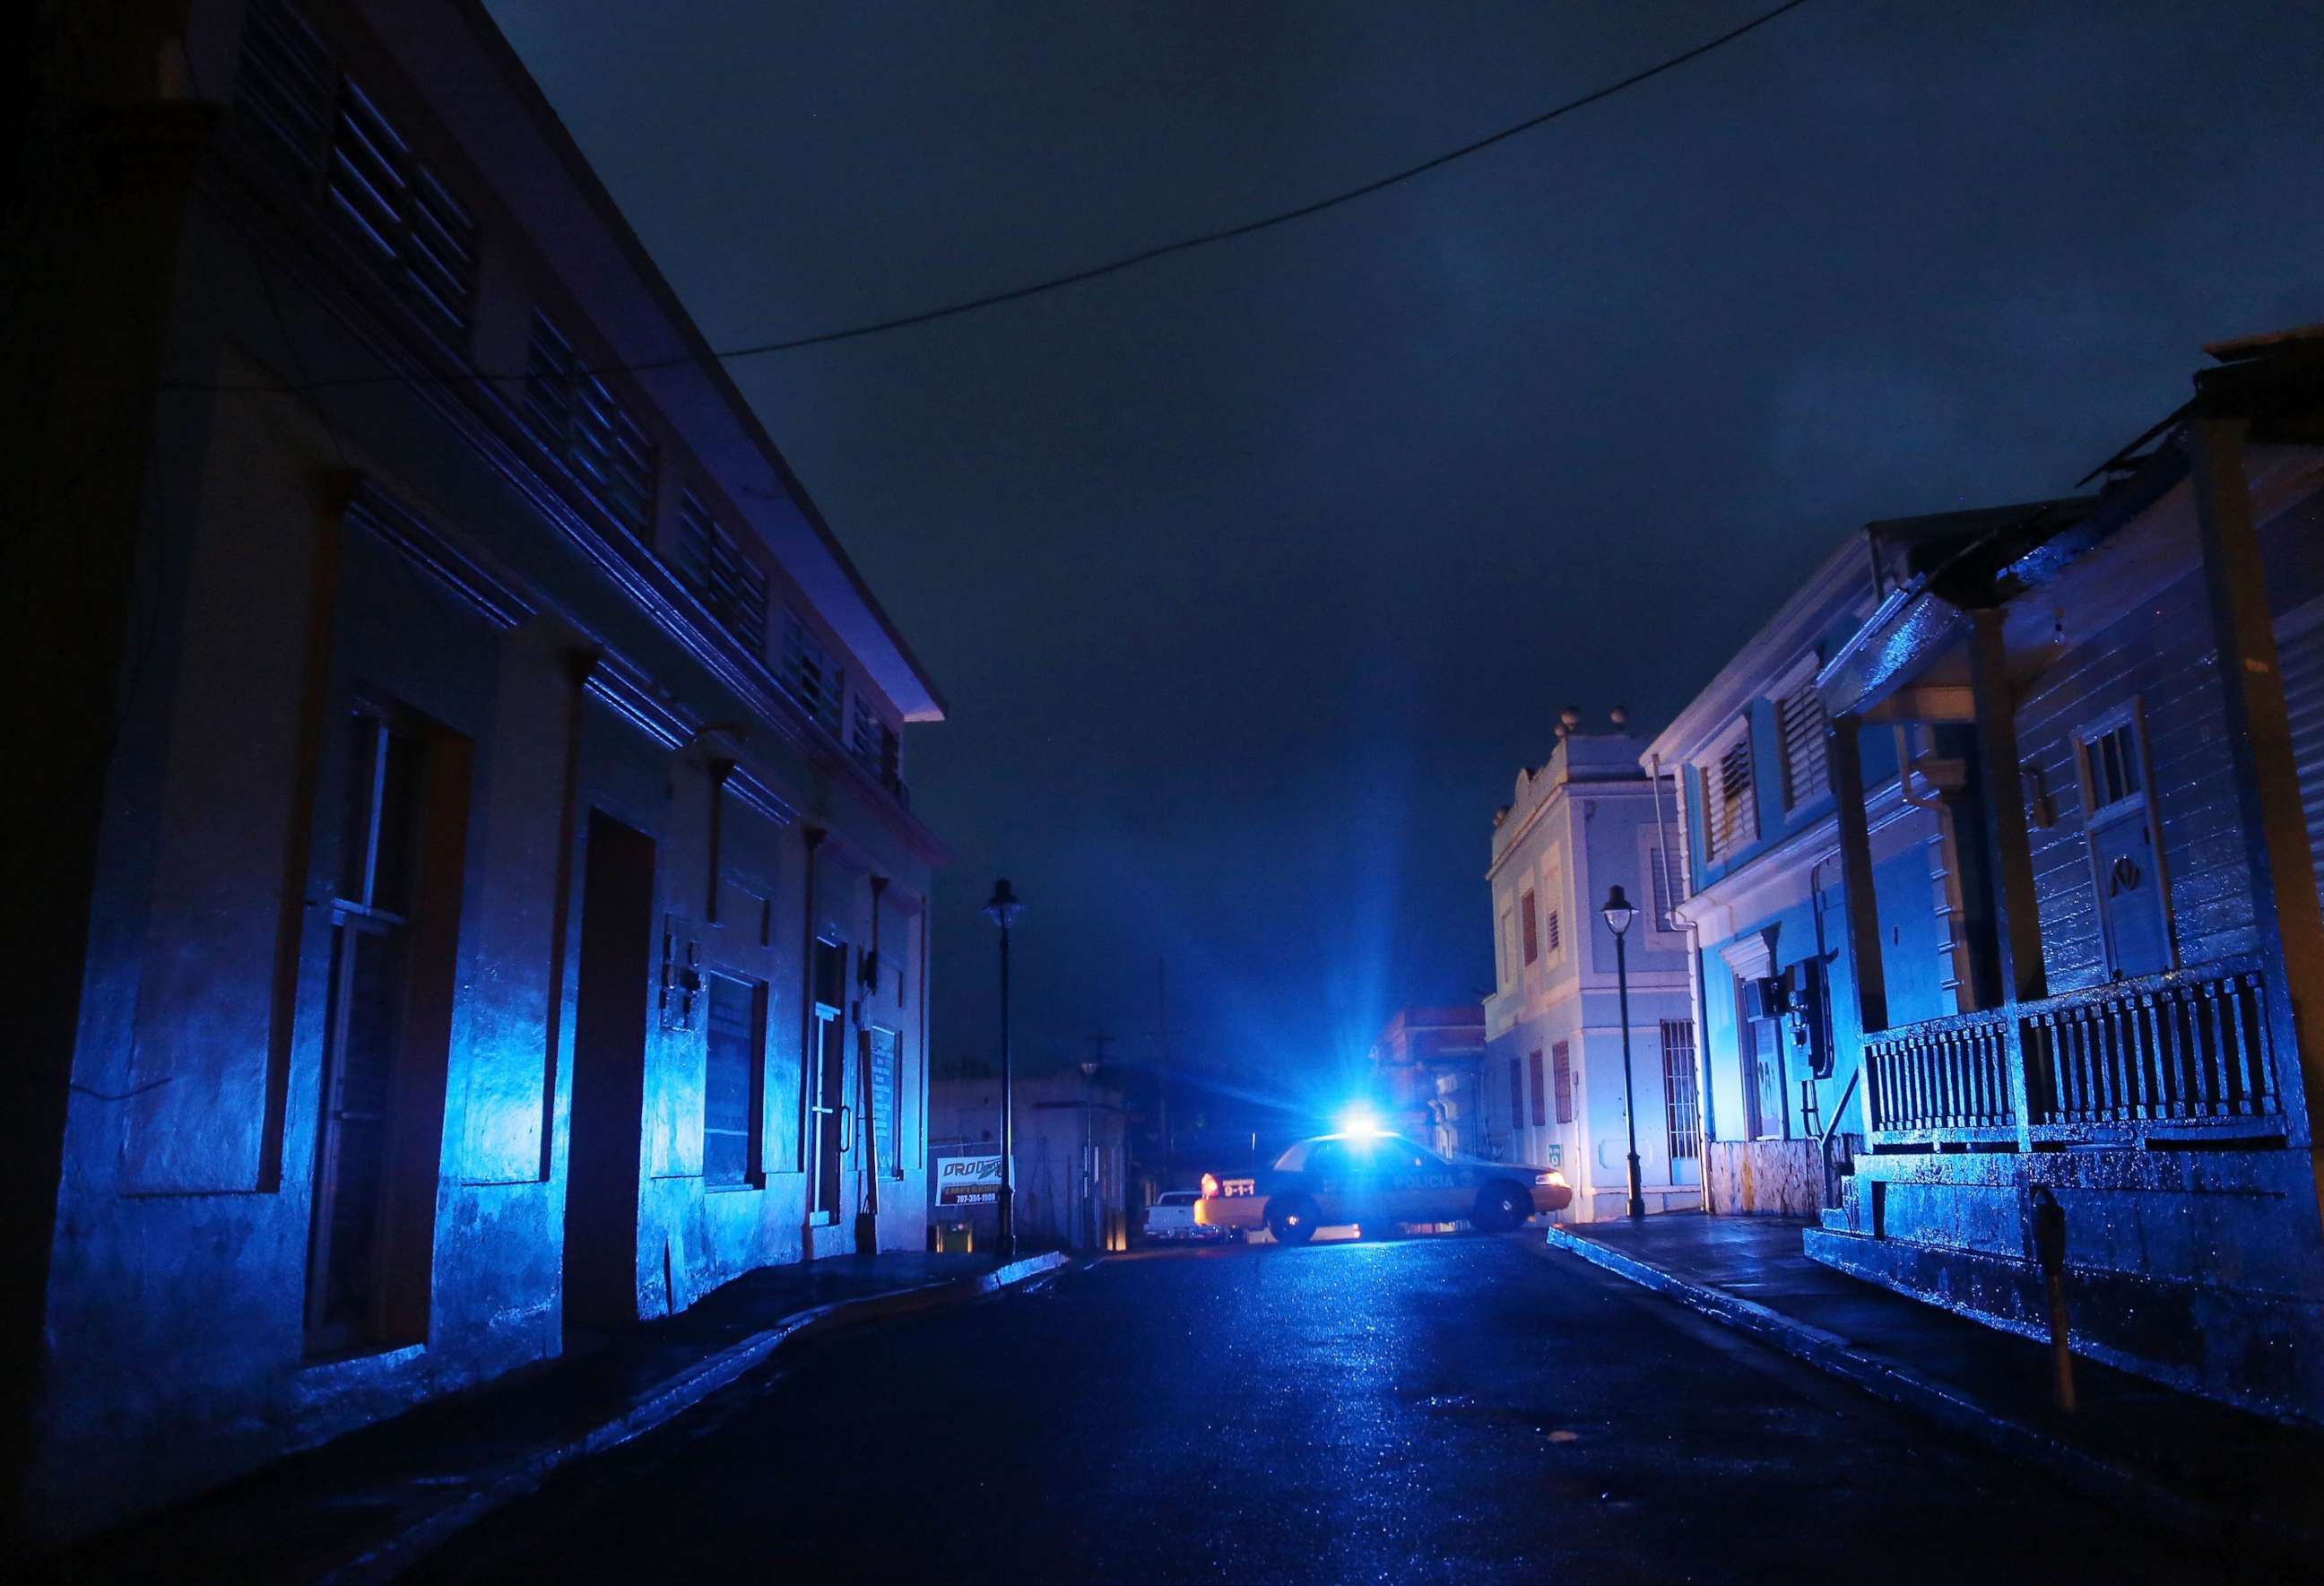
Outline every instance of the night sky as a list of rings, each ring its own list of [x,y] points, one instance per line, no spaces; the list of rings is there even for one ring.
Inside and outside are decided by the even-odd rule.
[[[1628,705],[1649,733],[1689,698],[1837,539],[1865,521],[2056,493],[2184,397],[2203,342],[2324,318],[2324,5],[1812,3],[1719,53],[1408,186],[1273,232],[928,327],[734,364],[735,376],[952,705],[950,722],[906,735],[915,807],[954,850],[936,905],[936,1041],[939,1064],[993,1048],[993,932],[973,911],[1000,872],[1029,901],[1016,935],[1019,1051],[1038,1062],[1076,1059],[1101,1027],[1142,1056],[1166,960],[1180,1054],[1291,1096],[1328,1096],[1396,1006],[1471,1000],[1489,988],[1492,947],[1482,869],[1517,769],[1546,757],[1558,708]],[[694,0],[491,0],[496,15],[715,345],[805,335],[1018,284],[1351,187],[1628,74],[1765,10],[1770,0],[1687,5],[758,5]]]

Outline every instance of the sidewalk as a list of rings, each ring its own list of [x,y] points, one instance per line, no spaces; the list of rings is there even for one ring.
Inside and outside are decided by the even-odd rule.
[[[1800,1220],[1676,1213],[1630,1222],[1551,1227],[1548,1246],[1569,1250],[2012,1455],[2034,1460],[2080,1488],[2110,1498],[2207,1539],[2299,1553],[2312,1562],[2319,1546],[2318,1492],[2324,1491],[2324,1438],[2076,1357],[2077,1414],[2068,1416],[2053,1407],[2049,1344],[1998,1331],[1841,1274],[1804,1256]]]
[[[1065,1255],[1031,1256],[998,1270],[990,1256],[895,1252],[759,1268],[722,1287],[678,1315],[646,1323],[589,1351],[547,1361],[288,1458],[225,1487],[45,1561],[51,1577],[71,1581],[215,1580],[299,1586],[386,1581],[465,1526],[536,1489],[559,1468],[647,1432],[704,1401],[785,1347],[815,1334],[887,1316],[971,1301],[1063,1267]]]

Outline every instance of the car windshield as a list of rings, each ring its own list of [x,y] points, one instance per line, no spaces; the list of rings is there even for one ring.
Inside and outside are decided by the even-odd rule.
[[[1333,1135],[1300,1141],[1286,1149],[1273,1164],[1280,1172],[1302,1172],[1351,1164],[1383,1167],[1399,1164],[1421,1168],[1443,1165],[1443,1159],[1407,1138],[1395,1134]]]
[[[1158,1204],[1166,1206],[1182,1206],[1193,1204],[1198,1197],[1194,1192],[1169,1192],[1159,1196]]]

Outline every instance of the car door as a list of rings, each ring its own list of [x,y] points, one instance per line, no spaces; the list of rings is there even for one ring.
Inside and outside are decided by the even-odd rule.
[[[1457,1167],[1411,1140],[1398,1140],[1401,1180],[1399,1221],[1418,1223],[1453,1222],[1469,1215],[1474,1194]]]
[[[1358,1203],[1361,1192],[1351,1157],[1344,1143],[1334,1139],[1316,1141],[1307,1150],[1302,1177],[1305,1188],[1316,1205],[1319,1224],[1329,1225],[1357,1221],[1360,1213]]]

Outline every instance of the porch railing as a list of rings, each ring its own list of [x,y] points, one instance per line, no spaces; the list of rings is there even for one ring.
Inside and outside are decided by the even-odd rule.
[[[1904,1135],[1941,1137],[1953,1141],[2015,1139],[2017,1134],[2009,1022],[2005,1010],[1942,1018],[1882,1032],[1866,1039],[1864,1063],[1869,1130],[1875,1140]]]
[[[2278,1071],[2269,1024],[2269,985],[2256,960],[2232,959],[1971,1014],[1951,1016],[1880,1032],[1864,1044],[1868,1115],[1873,1143],[1974,1143],[2015,1138],[2025,1143],[2269,1126],[2281,1116]]]

